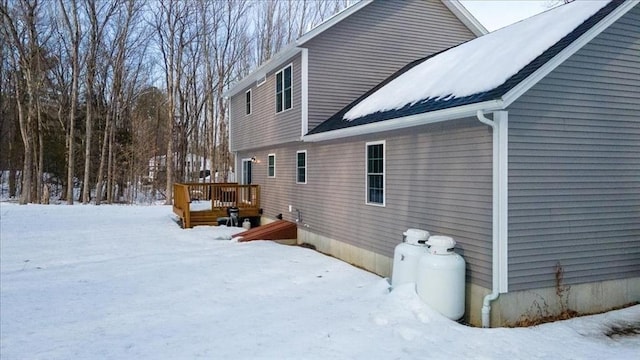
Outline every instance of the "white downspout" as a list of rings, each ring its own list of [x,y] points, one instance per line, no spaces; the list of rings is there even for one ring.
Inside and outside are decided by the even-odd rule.
[[[508,111],[494,111],[494,120],[487,119],[480,109],[476,114],[479,121],[491,127],[493,130],[492,193],[492,292],[484,297],[482,309],[482,328],[490,328],[491,302],[497,299],[500,293],[507,293],[507,236],[508,174],[507,170],[508,160]]]

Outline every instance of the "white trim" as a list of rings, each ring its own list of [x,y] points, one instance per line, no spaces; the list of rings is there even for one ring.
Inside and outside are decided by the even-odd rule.
[[[256,87],[260,87],[261,85],[265,84],[267,79],[267,75],[265,74],[264,74],[256,80]]]
[[[245,92],[245,116],[251,115],[252,113],[253,104],[252,95],[252,91],[253,90],[249,89]],[[249,94],[249,103],[248,101],[249,108],[249,112],[247,112],[247,94]]]
[[[456,0],[441,0],[444,5],[470,30],[478,37],[486,34],[490,32],[458,1]]]
[[[377,141],[365,142],[365,164],[364,168],[365,172],[365,204],[368,205],[382,207],[386,207],[386,148],[386,140],[381,140]],[[368,150],[369,146],[379,145],[383,145],[383,167],[382,171],[383,183],[382,203],[369,202],[368,191],[369,190],[368,179],[369,172],[368,171]]]
[[[275,113],[278,114],[283,113],[294,108],[293,97],[294,99],[294,76],[293,61],[283,67],[278,71],[274,74],[274,78],[276,87],[276,91],[274,92],[276,109]],[[284,78],[285,80],[284,72],[287,68],[291,68],[290,73],[290,78],[291,84],[290,88],[291,96],[290,100],[291,106],[290,108],[285,108],[285,99],[284,95],[285,91]],[[283,84],[282,92],[283,96],[282,97],[282,110],[280,111],[277,110],[277,96],[278,92],[277,83],[277,77],[279,73],[282,73],[282,86]]]
[[[276,154],[274,153],[270,153],[267,157],[267,177],[270,178],[276,178]],[[270,159],[272,155],[273,157],[273,176],[269,175],[270,166]]]
[[[376,133],[401,129],[465,117],[474,116],[478,110],[494,111],[503,109],[502,101],[498,100],[492,100],[484,102],[472,104],[446,109],[403,117],[340,129],[328,131],[316,134],[306,135],[303,137],[303,141],[310,142],[316,142]]]
[[[337,13],[326,20],[311,30],[306,33],[296,40],[296,45],[302,45],[307,42],[324,32],[353,14],[368,5],[374,1],[372,0],[361,0]]]
[[[636,1],[626,1],[615,9],[603,19],[591,28],[539,68],[535,72],[519,83],[502,97],[505,104],[505,108],[510,105],[547,75],[606,29],[639,3]]]
[[[308,168],[308,158],[307,149],[303,150],[296,151],[295,166],[295,172],[296,184],[307,184]],[[305,164],[304,168],[305,170],[305,181],[303,182],[299,182],[298,175],[298,154],[299,154],[304,152],[305,156]]]
[[[308,131],[308,49],[304,48],[303,47],[301,55],[301,137],[305,135]]]

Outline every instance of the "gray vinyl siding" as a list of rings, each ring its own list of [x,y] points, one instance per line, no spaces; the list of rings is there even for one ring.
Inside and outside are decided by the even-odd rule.
[[[491,176],[492,148],[490,131],[474,118],[424,127],[401,133],[380,135],[328,143],[302,143],[279,147],[261,149],[257,154],[262,161],[253,167],[253,182],[261,185],[261,203],[266,216],[273,218],[281,212],[286,220],[295,220],[296,212],[288,213],[288,204],[300,210],[302,219],[301,226],[308,225],[309,231],[391,257],[395,246],[402,241],[402,232],[409,228],[422,228],[434,233],[452,236],[458,243],[458,250],[467,261],[468,277],[475,283],[489,288],[491,283]],[[386,166],[385,207],[365,205],[365,142],[385,140]],[[295,157],[298,150],[307,150],[307,184],[295,184]],[[268,178],[266,160],[268,153],[275,153],[277,157],[276,178]],[[248,157],[254,153],[245,152],[238,157]]]
[[[244,149],[254,148],[295,141],[299,141],[301,134],[301,54],[298,55],[282,63],[282,66],[267,75],[266,83],[258,86],[254,83],[251,87],[252,95],[252,113],[245,116],[245,94],[249,87],[238,93],[231,98],[231,150],[236,151]],[[293,64],[292,75],[292,108],[276,114],[275,74],[289,64]]]
[[[435,53],[474,38],[474,34],[438,0],[419,1],[376,1],[354,14],[304,45],[309,51],[309,131],[376,85],[401,67],[412,61]]]
[[[525,94],[509,110],[509,290],[519,290],[555,286],[554,268],[557,262],[564,268],[564,283],[574,284],[640,276],[640,27],[640,6],[633,10],[583,48]]]

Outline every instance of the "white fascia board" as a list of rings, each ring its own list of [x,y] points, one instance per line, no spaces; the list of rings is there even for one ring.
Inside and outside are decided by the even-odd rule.
[[[362,0],[348,7],[329,18],[311,30],[306,33],[296,40],[296,44],[300,46],[307,42],[338,23],[345,19],[366,6],[373,2],[373,0]]]
[[[552,71],[601,33],[629,11],[639,3],[637,0],[632,1],[626,1],[608,15],[597,24],[590,29],[551,59],[529,76],[505,94],[502,98],[506,108],[510,105]]]
[[[478,37],[486,34],[490,32],[457,0],[441,0],[444,5],[466,26]]]
[[[299,47],[353,14],[373,2],[373,0],[363,0],[356,3],[331,17],[308,32],[279,52],[225,92],[222,96],[231,97],[254,83],[260,78],[264,77],[270,72],[281,66],[284,61],[292,57],[301,51]]]
[[[493,100],[472,104],[446,109],[387,120],[340,129],[314,134],[303,136],[302,140],[306,142],[316,142],[383,132],[396,130],[450,120],[461,118],[474,116],[478,110],[489,111],[502,110],[504,107],[501,100]]]

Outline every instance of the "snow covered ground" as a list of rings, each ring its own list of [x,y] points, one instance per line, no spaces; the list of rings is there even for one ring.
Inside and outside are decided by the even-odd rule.
[[[205,227],[183,230],[173,223],[170,206],[26,205],[0,203],[0,356],[1,360],[20,359],[412,359],[639,359],[640,335],[607,337],[604,333],[613,327],[640,321],[640,306],[531,328],[509,329],[482,329],[463,326],[443,318],[423,304],[410,286],[402,286],[389,293],[386,280],[308,249],[265,242],[236,243],[225,239],[240,229]]]

